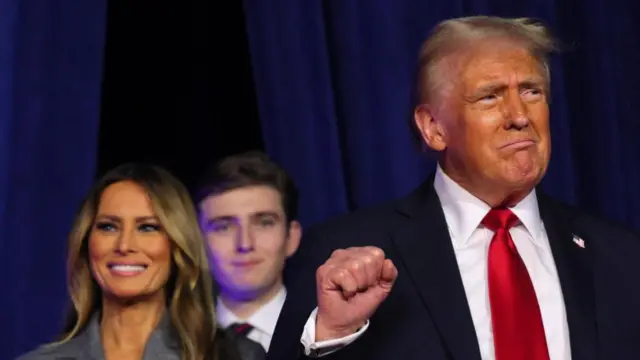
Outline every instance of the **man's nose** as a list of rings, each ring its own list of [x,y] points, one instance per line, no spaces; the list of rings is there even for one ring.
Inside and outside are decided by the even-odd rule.
[[[507,122],[506,126],[509,128],[514,127],[520,129],[527,127],[530,123],[528,112],[526,104],[521,97],[519,91],[513,91],[515,92],[510,92],[506,99],[505,103],[504,112],[505,118]]]
[[[250,226],[245,226],[247,227],[242,227],[240,231],[238,231],[236,238],[236,251],[242,253],[250,252],[254,249],[254,245],[253,234]]]

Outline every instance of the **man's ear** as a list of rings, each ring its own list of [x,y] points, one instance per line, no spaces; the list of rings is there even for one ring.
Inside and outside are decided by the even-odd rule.
[[[436,151],[443,151],[447,147],[445,135],[442,125],[436,118],[432,107],[426,104],[424,104],[416,107],[414,111],[414,121],[421,134],[424,141],[428,147]]]
[[[300,244],[300,240],[302,235],[302,227],[299,222],[294,220],[290,222],[288,232],[287,242],[286,249],[286,254],[287,258],[295,254]]]

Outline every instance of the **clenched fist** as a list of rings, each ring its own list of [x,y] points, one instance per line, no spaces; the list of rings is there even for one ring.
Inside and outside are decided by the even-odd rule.
[[[354,333],[366,323],[390,292],[397,277],[398,273],[396,268],[390,259],[386,259],[383,251],[375,247],[354,247],[352,248],[335,250],[329,259],[317,270],[316,277],[317,285],[318,309],[316,321],[316,341],[320,341],[341,338]]]

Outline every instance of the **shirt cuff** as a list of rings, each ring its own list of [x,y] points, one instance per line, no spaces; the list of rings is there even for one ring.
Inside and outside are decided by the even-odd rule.
[[[369,322],[368,319],[364,326],[355,333],[342,338],[315,342],[316,319],[318,308],[316,307],[312,312],[305,325],[303,333],[301,338],[301,342],[304,347],[305,355],[309,357],[321,357],[334,352],[350,344],[356,340],[366,331],[369,326]]]

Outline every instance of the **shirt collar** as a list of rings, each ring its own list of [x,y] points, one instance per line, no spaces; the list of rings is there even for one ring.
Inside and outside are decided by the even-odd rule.
[[[270,301],[266,303],[247,319],[241,319],[234,314],[231,310],[224,305],[220,298],[218,298],[216,311],[218,323],[223,329],[235,323],[247,323],[251,325],[255,328],[271,336],[273,335],[278,318],[284,304],[286,297],[286,289],[283,287]]]
[[[438,164],[434,181],[434,187],[442,206],[454,247],[459,248],[465,246],[473,233],[478,227],[482,220],[491,209],[488,205],[464,189],[447,175]],[[543,246],[541,241],[542,225],[535,190],[532,190],[521,202],[510,208],[531,235],[534,245]]]

